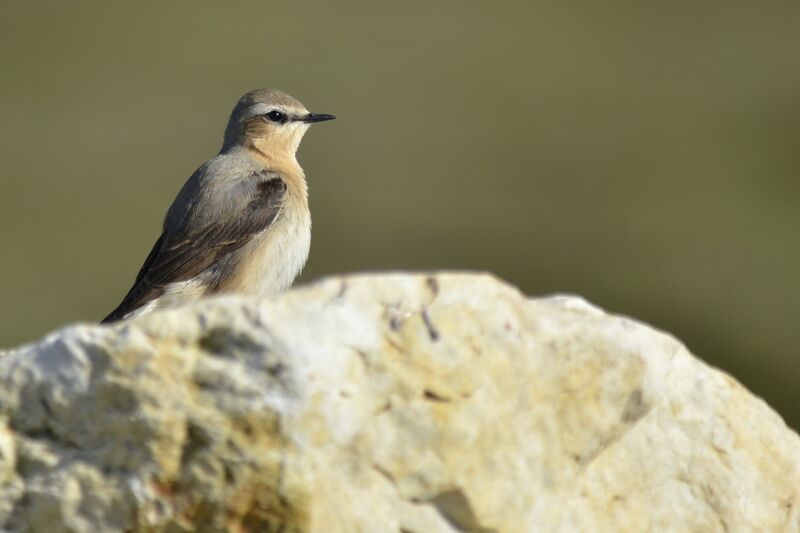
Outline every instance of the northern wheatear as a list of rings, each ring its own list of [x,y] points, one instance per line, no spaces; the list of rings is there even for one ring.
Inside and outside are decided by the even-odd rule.
[[[234,107],[226,129],[220,153],[202,165],[185,183],[167,213],[161,234],[144,263],[132,287],[119,306],[102,321],[109,322],[134,316],[154,309],[182,304],[213,293],[237,293],[261,296],[273,294],[289,287],[301,270],[308,257],[311,225],[305,176],[296,159],[296,152],[303,136],[311,123],[334,119],[333,115],[311,113],[298,101],[284,92],[272,89],[258,89],[245,94]]]

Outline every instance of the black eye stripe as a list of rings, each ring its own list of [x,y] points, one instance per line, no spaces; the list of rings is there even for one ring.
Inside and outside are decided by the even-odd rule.
[[[276,123],[282,124],[286,123],[287,119],[287,115],[281,111],[273,110],[263,116],[269,121]]]

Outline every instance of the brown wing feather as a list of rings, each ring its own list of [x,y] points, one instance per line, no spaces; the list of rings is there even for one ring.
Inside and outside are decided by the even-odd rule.
[[[165,287],[171,283],[189,280],[200,274],[222,258],[240,248],[254,236],[266,229],[273,223],[279,212],[286,192],[286,184],[280,177],[257,182],[256,186],[250,188],[249,197],[237,201],[241,207],[231,214],[231,220],[215,222],[173,237],[165,233],[158,239],[137,276],[135,283],[120,305],[105,318],[102,323],[112,322],[123,318],[131,312],[163,294]],[[265,171],[254,177],[274,175]]]

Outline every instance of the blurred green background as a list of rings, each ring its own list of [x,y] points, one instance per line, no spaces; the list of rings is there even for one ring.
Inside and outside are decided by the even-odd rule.
[[[311,256],[302,280],[336,273],[393,269],[463,269],[491,271],[532,295],[576,292],[608,310],[633,316],[676,334],[700,357],[727,370],[777,408],[793,427],[800,427],[798,394],[800,318],[800,3],[644,2],[632,3],[436,2],[371,3],[323,2],[177,2],[3,3],[0,19],[0,152],[2,160],[0,292],[3,296],[0,347],[29,341],[69,322],[99,320],[121,300],[158,234],[163,214],[186,177],[219,148],[226,119],[239,94],[261,85],[283,88],[314,111],[335,113],[340,119],[311,130],[299,155],[309,177],[314,225]]]

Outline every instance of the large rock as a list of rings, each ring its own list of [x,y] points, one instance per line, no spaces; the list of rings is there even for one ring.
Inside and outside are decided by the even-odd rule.
[[[0,357],[0,405],[5,421],[0,427],[0,526],[3,530],[74,531],[390,532],[395,533],[576,531],[799,531],[800,523],[800,440],[767,405],[726,375],[699,362],[675,339],[634,321],[607,314],[576,298],[529,299],[488,275],[441,274],[365,276],[328,280],[263,302],[229,297],[147,316],[111,327],[78,325]]]

